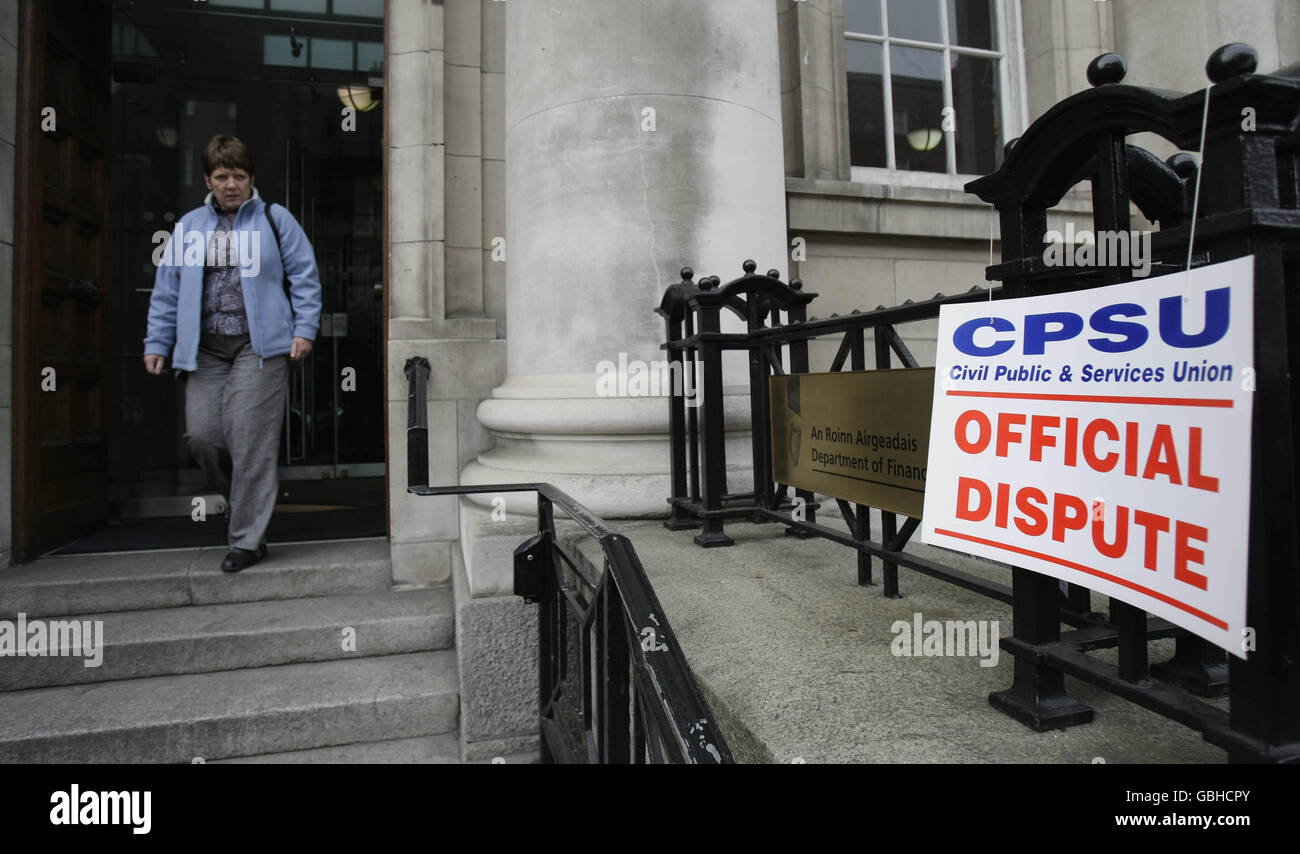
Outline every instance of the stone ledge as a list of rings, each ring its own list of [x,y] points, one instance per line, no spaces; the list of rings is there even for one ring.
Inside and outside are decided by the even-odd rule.
[[[432,319],[408,318],[389,318],[388,323],[389,340],[417,340],[421,341],[444,340],[481,339],[493,340],[497,338],[497,321],[493,318],[485,317]]]
[[[990,206],[975,196],[958,189],[899,183],[870,183],[786,177],[789,233],[820,232],[977,240],[988,242]],[[1063,228],[1067,218],[1092,220],[1090,193],[1073,190],[1064,197],[1061,205],[1049,211],[1049,228]],[[1135,223],[1143,220],[1136,215]]]

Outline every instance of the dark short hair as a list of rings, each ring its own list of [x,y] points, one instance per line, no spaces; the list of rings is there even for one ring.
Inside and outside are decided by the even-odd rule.
[[[251,176],[254,172],[252,156],[245,144],[238,137],[217,134],[209,142],[202,153],[202,165],[205,175],[210,175],[219,167],[243,169]]]

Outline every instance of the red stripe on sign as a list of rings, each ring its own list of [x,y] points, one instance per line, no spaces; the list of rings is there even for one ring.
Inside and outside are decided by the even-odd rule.
[[[1171,605],[1226,631],[1228,627],[1226,621],[1213,616],[1189,604],[1126,579],[1061,558],[1028,549],[949,530],[936,528],[935,533],[1025,555],[1047,561],[1116,583]]]
[[[1230,399],[1175,398],[1091,395],[967,391],[947,390],[946,395],[955,396],[1031,400],[1078,402],[1184,406],[1216,408],[1233,408],[1235,402]]]

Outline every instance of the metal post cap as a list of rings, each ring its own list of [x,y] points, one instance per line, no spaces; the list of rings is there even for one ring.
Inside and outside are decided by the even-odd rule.
[[[1239,75],[1253,73],[1258,65],[1258,53],[1251,45],[1243,43],[1229,43],[1218,48],[1208,59],[1205,68],[1208,79],[1216,84]]]
[[[1087,67],[1086,74],[1089,83],[1094,87],[1119,83],[1124,79],[1127,71],[1127,65],[1125,59],[1117,53],[1103,53],[1092,60]]]
[[[1170,167],[1179,177],[1185,180],[1194,177],[1198,168],[1197,160],[1190,154],[1185,152],[1179,152],[1169,157],[1166,161],[1166,165]]]

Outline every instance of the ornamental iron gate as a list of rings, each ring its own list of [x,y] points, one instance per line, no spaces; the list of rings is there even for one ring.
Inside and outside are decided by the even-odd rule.
[[[872,556],[882,559],[884,595],[899,596],[899,565],[1012,604],[1015,634],[1000,644],[1015,657],[1013,685],[989,696],[991,705],[1038,731],[1088,723],[1094,712],[1065,694],[1065,674],[1081,679],[1202,732],[1206,740],[1225,749],[1233,762],[1300,762],[1300,508],[1297,504],[1297,395],[1294,385],[1300,373],[1300,65],[1272,75],[1256,75],[1257,53],[1247,45],[1231,44],[1217,50],[1206,64],[1211,87],[1189,95],[1122,84],[1127,64],[1116,53],[1096,57],[1086,72],[1092,87],[1058,103],[1008,146],[999,171],[967,184],[966,190],[997,207],[1003,260],[986,271],[1001,287],[817,320],[805,316],[813,295],[745,261],[743,276],[723,285],[716,276],[696,280],[689,267],[665,293],[658,311],[666,321],[669,360],[694,366],[702,379],[693,407],[679,388],[670,396],[671,464],[670,529],[704,528],[694,540],[703,547],[732,546],[723,526],[726,519],[781,523],[792,536],[821,536],[857,550],[858,582],[872,584]],[[1247,624],[1255,630],[1256,646],[1247,659],[1229,658],[1214,645],[1132,605],[1111,598],[1107,614],[1091,612],[1089,590],[1014,566],[1010,588],[901,551],[920,522],[882,511],[880,542],[871,542],[869,507],[836,501],[849,533],[817,523],[814,495],[772,482],[769,377],[808,371],[808,342],[823,336],[843,336],[830,370],[866,370],[866,331],[873,332],[876,369],[918,366],[895,326],[936,317],[944,304],[1061,293],[1130,281],[1133,271],[1123,266],[1048,266],[1042,258],[1048,211],[1082,180],[1093,187],[1093,231],[1130,231],[1130,204],[1153,224],[1151,273],[1157,275],[1253,255],[1255,336]],[[722,417],[722,352],[741,349],[749,355],[754,485],[751,492],[728,491]],[[1163,160],[1125,140],[1141,132],[1155,133],[1184,151],[1201,151],[1203,168],[1186,152]],[[1148,641],[1176,637],[1175,654],[1168,662],[1149,664]],[[744,333],[722,333],[720,319],[724,308],[747,322]],[[1198,699],[1228,693],[1230,712]],[[1117,666],[1087,653],[1117,648]]]

